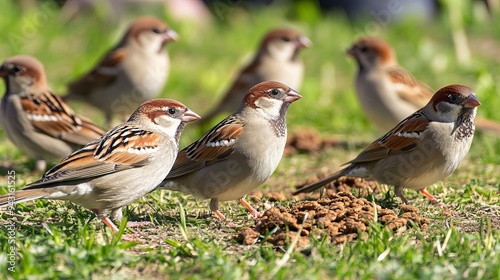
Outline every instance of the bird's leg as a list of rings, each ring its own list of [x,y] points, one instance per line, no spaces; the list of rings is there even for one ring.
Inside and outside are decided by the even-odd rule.
[[[211,198],[209,206],[211,211],[214,212],[217,217],[223,221],[226,221],[226,219],[224,215],[218,210],[218,199],[216,198]]]
[[[110,217],[112,221],[118,222],[118,223],[122,221],[123,216],[122,212],[122,208],[120,208],[112,210],[109,216]]]
[[[101,219],[104,223],[105,224],[115,232],[118,232],[119,230],[119,228],[107,217],[102,217]]]
[[[218,210],[214,210],[216,211],[213,211],[217,217],[223,221],[227,221],[226,220],[225,216]]]
[[[399,197],[400,197],[404,204],[408,205],[409,203],[409,202],[404,196],[402,192],[403,192],[403,188],[398,186],[396,186],[395,189],[395,194]]]
[[[263,215],[254,208],[245,200],[246,196],[243,196],[243,197],[239,199],[240,203],[241,203],[249,210],[251,215],[255,218],[259,218]]]
[[[426,190],[426,188],[421,189],[419,191],[423,194],[429,199],[432,204],[440,203],[435,197]]]
[[[125,241],[129,241],[140,242],[143,240],[139,239],[139,237],[140,235],[136,233],[132,233],[134,234],[126,234],[121,236],[121,240]],[[117,233],[119,230],[119,228],[106,216],[104,217],[100,217],[104,224],[106,224],[113,232]],[[94,211],[97,215],[99,211],[94,209],[91,211]],[[121,207],[119,212],[121,217]]]
[[[114,232],[118,232],[119,230],[119,229],[107,216],[103,216],[99,215],[99,212],[101,212],[97,209],[91,209],[102,221],[102,222],[110,228]]]

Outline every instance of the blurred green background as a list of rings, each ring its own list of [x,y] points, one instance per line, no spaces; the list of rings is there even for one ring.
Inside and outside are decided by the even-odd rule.
[[[394,47],[400,63],[422,81],[437,89],[449,84],[460,83],[474,88],[482,104],[478,109],[478,114],[500,122],[500,15],[497,4],[489,14],[482,1],[448,0],[439,1],[439,11],[432,15],[412,16],[406,5],[412,1],[394,0],[402,5],[405,16],[392,15],[382,22],[371,14],[350,19],[343,10],[323,11],[317,1],[275,1],[268,5],[255,5],[245,1],[210,1],[207,17],[181,18],[171,6],[158,1],[132,1],[118,9],[107,1],[96,1],[94,8],[73,14],[54,1],[7,1],[0,1],[0,59],[19,54],[28,54],[39,58],[45,65],[50,86],[60,95],[64,95],[66,84],[92,67],[112,45],[116,43],[131,20],[141,15],[154,15],[166,21],[180,36],[180,40],[167,46],[172,66],[167,84],[160,96],[179,100],[202,115],[221,97],[240,67],[251,60],[262,36],[272,27],[291,26],[303,32],[313,43],[313,47],[302,52],[306,72],[302,87],[298,91],[305,97],[292,105],[288,115],[289,132],[293,133],[307,128],[316,130],[323,136],[333,136],[348,143],[346,151],[337,149],[314,155],[295,154],[284,159],[274,177],[283,180],[292,185],[313,173],[303,167],[333,170],[358,152],[361,144],[370,142],[381,134],[367,120],[356,100],[354,89],[355,64],[344,52],[360,35],[382,37]],[[82,277],[106,278],[118,271],[121,279],[144,274],[159,278],[193,277],[258,279],[262,275],[271,278],[275,261],[283,255],[282,250],[263,245],[235,249],[231,229],[219,233],[219,225],[194,219],[189,222],[201,228],[199,239],[176,243],[171,240],[181,240],[176,218],[157,225],[170,239],[169,248],[142,246],[114,241],[98,225],[90,228],[86,220],[93,215],[83,211],[72,215],[78,208],[70,204],[37,201],[37,206],[50,207],[45,213],[34,206],[26,206],[34,215],[28,219],[35,221],[49,219],[55,212],[64,217],[64,225],[75,223],[78,229],[55,226],[51,235],[45,229],[22,222],[17,247],[23,248],[18,258],[23,272],[3,275],[21,279],[62,277],[66,279]],[[317,241],[311,258],[299,253],[293,255],[294,265],[289,263],[286,271],[281,271],[278,278],[322,278],[336,271],[339,278],[362,279],[428,278],[437,275],[437,279],[482,278],[499,279],[500,245],[489,240],[493,233],[482,229],[469,235],[449,229],[447,218],[433,217],[446,223],[429,232],[395,236],[379,230],[371,239],[342,247],[329,246]],[[487,209],[499,217],[498,202],[500,167],[500,139],[478,133],[463,166],[449,179],[457,189],[446,189],[447,197],[463,209],[475,200],[478,204],[474,211]],[[2,170],[15,169],[19,175],[16,183],[19,188],[38,178],[40,174],[31,174],[34,163],[26,157],[0,132],[0,161]],[[449,233],[456,249],[448,258],[436,253],[434,244]],[[103,125],[104,121],[101,113],[85,104],[71,103],[75,110]],[[188,125],[181,140],[182,147],[192,142],[204,132]],[[206,203],[173,195],[175,199],[187,203],[191,207],[206,208]],[[387,247],[396,252],[383,261],[375,260]],[[150,197],[132,206],[139,210],[152,201]],[[173,202],[167,205],[159,205],[159,212],[166,211],[164,207],[178,205]],[[271,180],[264,188],[276,189]],[[454,38],[465,39],[466,44],[454,42]],[[474,270],[467,270],[470,263],[476,264]],[[408,245],[407,240],[417,240],[414,245]],[[1,245],[5,249],[8,245],[4,238]],[[499,239],[498,228],[492,238]],[[466,218],[470,210],[464,210],[463,214]],[[434,215],[433,209],[424,214]],[[189,246],[194,246],[194,256]],[[5,91],[1,82],[0,91]],[[190,230],[198,233],[194,226]]]

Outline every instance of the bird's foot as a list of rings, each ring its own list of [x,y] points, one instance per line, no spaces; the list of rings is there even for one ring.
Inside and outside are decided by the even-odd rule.
[[[433,204],[441,207],[445,207],[445,204],[441,202],[438,200],[424,188],[419,190],[422,194],[423,194],[430,200],[431,204]]]
[[[239,199],[240,203],[241,203],[250,211],[249,215],[250,215],[254,218],[261,218],[262,216],[262,214],[250,205],[245,199],[245,197],[243,197]]]

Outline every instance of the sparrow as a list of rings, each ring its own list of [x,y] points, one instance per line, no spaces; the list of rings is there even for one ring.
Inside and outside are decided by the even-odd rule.
[[[348,49],[347,54],[353,57],[356,61],[358,66],[358,70],[355,82],[357,97],[363,110],[369,119],[373,123],[382,131],[387,131],[418,109],[424,106],[433,97],[433,92],[430,87],[419,81],[409,72],[398,64],[394,51],[387,43],[377,38],[361,38]],[[484,118],[477,117],[475,123],[478,129],[493,134],[500,135],[500,123],[495,122]]]
[[[301,98],[300,94],[286,85],[272,81],[268,81],[257,84],[248,90],[237,110],[215,126],[199,139],[180,151],[172,169],[168,175],[158,188],[183,192],[204,199],[210,199],[210,208],[220,219],[225,220],[224,216],[218,209],[219,202],[238,199],[250,212],[255,217],[259,217],[260,213],[245,200],[245,195],[265,182],[272,174],[278,165],[282,157],[287,137],[286,114],[291,103]]]
[[[133,21],[118,45],[111,49],[97,65],[86,74],[68,85],[68,94],[64,99],[69,100],[83,100],[105,112],[106,122],[110,125],[113,115],[127,116],[144,101],[154,98],[159,94],[166,82],[169,70],[169,58],[164,46],[169,42],[178,40],[178,34],[162,21],[153,17],[142,17]]]
[[[34,57],[23,55],[6,58],[0,67],[0,76],[5,81],[6,91],[0,103],[0,121],[6,135],[12,143],[29,156],[35,159],[37,171],[46,171],[46,160],[60,160],[75,150],[92,141],[99,138],[105,132],[88,119],[78,115],[57,95],[48,87],[44,68],[42,63]]]
[[[277,81],[296,89],[300,88],[304,73],[304,67],[299,55],[301,49],[310,47],[312,44],[308,38],[295,30],[288,28],[270,30],[264,37],[252,62],[243,69],[239,73],[229,89],[224,96],[214,108],[208,113],[203,118],[198,124],[201,125],[207,123],[219,114],[227,112],[234,112],[238,107],[245,94],[247,89],[258,83],[266,81]]]
[[[475,129],[474,120],[479,102],[474,92],[471,88],[461,85],[451,85],[438,90],[426,105],[403,120],[387,133],[373,142],[368,146],[344,168],[330,176],[315,183],[296,190],[293,195],[305,192],[311,192],[342,176],[374,179],[380,183],[395,186],[395,194],[400,197],[405,204],[409,203],[403,194],[403,189],[406,188],[418,190],[434,203],[439,202],[426,189],[425,187],[445,178],[455,170],[468,152],[471,145]]]
[[[170,170],[175,160],[178,150],[178,141],[186,123],[196,120],[200,117],[180,102],[169,99],[154,99],[143,104],[134,112],[126,122],[109,131],[101,137],[68,156],[43,175],[41,179],[28,185],[24,188],[13,193],[0,197],[0,207],[13,203],[18,203],[41,198],[50,199],[67,200],[91,210],[109,227],[115,232],[119,229],[109,218],[113,211],[117,211],[154,189],[163,180]]]

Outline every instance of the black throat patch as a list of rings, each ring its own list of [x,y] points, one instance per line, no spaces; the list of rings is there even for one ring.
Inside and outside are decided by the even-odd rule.
[[[291,104],[292,103],[286,102],[284,102],[281,107],[279,117],[273,120],[270,120],[270,123],[274,131],[276,136],[280,137],[284,137],[286,134],[286,128],[287,130],[286,121],[286,114]]]
[[[457,120],[457,127],[456,127],[454,132],[455,136],[456,139],[460,140],[465,138],[469,138],[473,136],[475,129],[473,114],[473,109],[465,108],[464,107],[461,111]]]
[[[178,146],[179,143],[179,139],[180,141],[181,134],[186,124],[185,122],[181,122],[178,127],[175,134],[175,140]]]

